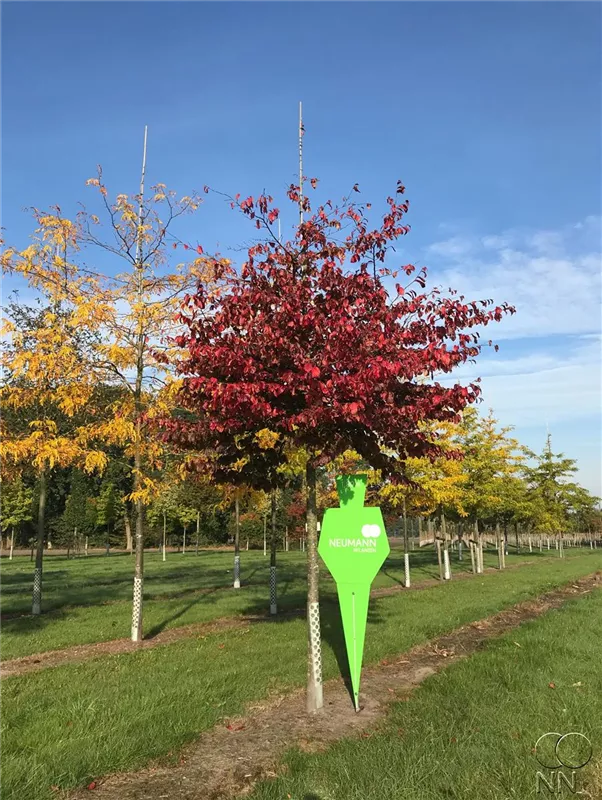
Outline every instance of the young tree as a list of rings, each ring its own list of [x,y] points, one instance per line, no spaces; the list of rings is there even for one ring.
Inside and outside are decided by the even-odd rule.
[[[141,417],[168,412],[171,407],[170,377],[157,353],[164,350],[163,337],[174,330],[174,316],[185,293],[201,282],[209,281],[213,278],[200,246],[193,248],[173,236],[173,225],[182,215],[196,211],[201,201],[196,194],[179,198],[163,184],[152,186],[150,196],[145,196],[146,137],[140,190],[136,195],[118,194],[112,203],[100,169],[97,176],[86,183],[98,190],[99,213],[82,210],[73,221],[64,218],[59,208],[33,212],[38,225],[32,244],[24,250],[7,249],[2,256],[3,270],[21,275],[42,296],[59,299],[63,306],[68,307],[80,328],[100,333],[81,368],[86,377],[84,384],[113,385],[124,389],[105,409],[94,433],[105,443],[123,447],[126,458],[131,458],[133,487],[129,499],[135,510],[135,548],[136,554],[133,595],[132,640],[141,641],[143,634],[143,507],[150,502],[154,489],[152,474],[162,457],[160,444],[145,432]],[[91,251],[96,259],[109,261],[107,274],[87,267],[80,254],[83,249]],[[173,264],[169,254],[179,246],[196,254],[192,260]],[[214,259],[224,271],[228,268],[226,260]],[[102,218],[107,226],[104,234]]]
[[[498,424],[491,409],[487,417],[481,417],[473,407],[465,411],[459,429],[459,442],[464,454],[463,465],[465,476],[463,505],[474,526],[477,551],[477,569],[479,573],[483,571],[482,532],[482,524],[491,520],[496,526],[500,569],[504,566],[504,547],[500,539],[497,526],[504,507],[504,488],[508,480],[519,472],[521,464],[517,441],[506,436],[513,429],[509,426],[498,429]]]
[[[15,479],[3,486],[0,494],[2,531],[11,531],[10,539],[9,560],[13,560],[13,555],[15,536],[15,530],[19,531],[21,526],[24,522],[31,521],[33,517],[32,513],[33,493],[32,489],[25,486],[19,474]]]
[[[380,495],[385,506],[403,512],[404,530],[406,587],[410,586],[409,571],[409,559],[407,529],[407,510],[428,517],[438,512],[443,537],[444,579],[450,579],[451,575],[449,556],[449,541],[446,531],[445,514],[448,509],[462,517],[466,516],[463,506],[463,495],[466,479],[461,460],[448,456],[458,454],[458,446],[454,438],[457,432],[457,427],[450,423],[428,423],[421,426],[425,434],[438,444],[441,454],[433,458],[423,457],[411,457],[406,459],[404,467],[405,475],[409,482],[401,484],[386,483],[381,490]],[[440,540],[436,539],[435,544],[440,558]]]
[[[80,326],[80,318],[62,303],[62,286],[58,286],[53,294],[51,306],[34,308],[10,303],[5,312],[3,359],[4,381],[1,392],[3,408],[1,450],[3,472],[19,474],[24,468],[32,468],[36,472],[38,487],[37,535],[32,602],[32,613],[38,616],[41,612],[43,557],[46,528],[45,518],[48,481],[54,470],[61,467],[78,466],[87,473],[102,472],[107,462],[105,452],[95,444],[94,426],[91,419],[94,415],[98,398],[95,385],[85,367],[85,355],[92,343]],[[63,234],[68,237],[71,230],[67,225]]]
[[[512,308],[504,305],[487,310],[491,301],[467,302],[452,291],[444,298],[436,288],[425,294],[397,283],[391,300],[383,278],[398,274],[383,267],[389,245],[409,230],[401,221],[408,208],[401,182],[397,185],[397,199],[389,197],[387,210],[379,226],[369,230],[366,209],[346,200],[339,209],[327,202],[298,226],[294,240],[282,243],[272,229],[279,213],[268,196],[231,201],[268,234],[266,239],[251,247],[238,277],[218,300],[201,286],[187,299],[180,320],[187,330],[175,341],[187,354],[177,366],[182,380],[179,403],[196,414],[196,420],[173,419],[165,423],[173,439],[188,447],[238,446],[242,455],[260,431],[267,430],[274,440],[271,451],[276,462],[284,461],[285,446],[305,449],[306,461],[308,670],[307,707],[311,712],[322,706],[317,543],[317,469],[348,449],[353,449],[373,467],[398,476],[401,463],[410,456],[440,455],[440,448],[419,427],[424,420],[452,421],[479,395],[478,385],[444,387],[436,381],[421,385],[416,382],[417,375],[447,372],[481,352],[477,334],[466,331],[499,319]],[[288,198],[310,213],[308,198],[301,198],[301,187],[291,186]],[[422,270],[415,282],[424,287],[426,270]],[[400,270],[409,277],[415,268],[408,264]],[[349,273],[342,268],[346,261],[352,265]]]
[[[558,540],[559,556],[563,556],[562,535],[568,524],[568,511],[577,485],[568,479],[577,471],[575,459],[566,458],[563,453],[553,454],[551,444],[551,435],[547,435],[545,447],[540,455],[530,454],[536,461],[535,465],[526,469],[527,479],[536,500],[539,500],[540,513],[537,522],[537,527],[540,531],[556,536]]]

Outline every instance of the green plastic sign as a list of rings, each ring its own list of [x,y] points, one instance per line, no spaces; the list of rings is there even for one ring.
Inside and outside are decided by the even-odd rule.
[[[359,711],[359,687],[371,584],[389,553],[390,548],[380,507],[364,507],[367,479],[367,475],[345,475],[336,478],[340,507],[326,510],[323,519],[318,551],[336,582],[351,677],[355,708]]]

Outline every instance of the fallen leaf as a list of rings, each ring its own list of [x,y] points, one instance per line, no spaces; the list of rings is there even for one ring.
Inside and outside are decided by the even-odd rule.
[[[580,681],[573,684],[571,685],[574,687],[578,687],[582,686],[582,682]]]
[[[548,684],[549,688],[555,689],[556,687],[555,683],[553,682],[551,682]]]
[[[519,643],[515,641],[514,643],[517,647],[521,648],[522,647]]]
[[[92,781],[87,787],[88,790],[94,790],[96,787],[96,782],[94,781]]]

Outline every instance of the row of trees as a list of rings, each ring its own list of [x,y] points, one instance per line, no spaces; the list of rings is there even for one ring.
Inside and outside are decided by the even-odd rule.
[[[479,330],[515,309],[489,300],[469,301],[450,288],[446,296],[438,286],[426,291],[426,268],[391,265],[393,244],[410,230],[402,221],[409,208],[401,181],[376,227],[369,226],[370,205],[353,202],[358,186],[338,206],[329,201],[312,210],[304,186],[317,187],[317,180],[302,178],[286,192],[300,215],[291,239],[283,242],[273,227],[281,215],[270,196],[228,198],[253,223],[259,234],[239,268],[219,254],[207,255],[200,244],[181,241],[173,232],[176,219],[199,208],[199,195],[179,198],[160,183],[145,196],[146,142],[140,190],[133,198],[121,193],[110,203],[101,172],[87,183],[96,188],[107,231],[98,214],[83,210],[71,221],[57,208],[33,212],[38,226],[28,248],[3,250],[2,269],[25,279],[41,300],[33,309],[15,301],[7,309],[5,329],[2,437],[3,481],[35,487],[37,538],[32,613],[41,613],[43,550],[47,532],[47,502],[58,479],[67,470],[71,477],[60,516],[63,531],[74,530],[87,503],[70,498],[87,476],[103,476],[94,497],[95,525],[108,528],[116,516],[132,521],[135,556],[132,640],[142,639],[145,521],[200,525],[200,516],[234,508],[235,586],[239,584],[241,511],[269,518],[273,574],[281,493],[298,493],[285,508],[300,502],[304,509],[308,575],[308,709],[321,707],[317,533],[319,504],[332,502],[332,474],[338,470],[369,470],[373,488],[392,515],[450,513],[482,520],[522,517],[535,525],[559,525],[569,511],[557,488],[573,465],[562,462],[552,480],[527,473],[505,431],[496,432],[493,417],[483,422],[466,411],[480,396],[479,384],[444,386],[435,379],[480,354]],[[183,251],[194,258],[173,264],[172,254]],[[547,447],[549,464],[558,461]]]
[[[415,520],[439,522],[442,514],[451,522],[477,522],[484,529],[502,525],[504,530],[550,536],[568,532],[601,533],[602,517],[597,498],[572,480],[576,462],[552,451],[551,436],[538,456],[507,435],[509,429],[500,429],[491,413],[485,418],[468,408],[460,425],[448,425],[443,439],[463,453],[463,460],[414,458],[406,463],[412,485],[396,485],[383,481],[378,472],[369,470],[369,502],[382,506],[390,532],[403,534],[404,522],[415,532]],[[111,546],[133,551],[132,505],[127,500],[132,490],[131,473],[120,458],[109,456],[108,466],[102,476],[90,476],[74,466],[56,470],[46,494],[46,542],[55,547],[81,552],[85,540],[93,547]],[[171,461],[156,477],[156,492],[145,510],[144,542],[147,547],[164,545],[171,546],[226,544],[235,537],[235,504],[232,487],[200,481],[194,474],[181,478]],[[2,527],[6,548],[28,546],[34,535],[39,488],[34,471],[28,469],[4,483],[2,495]],[[280,546],[285,546],[285,536],[299,548],[305,532],[305,508],[299,479],[279,494],[277,505],[277,539]],[[253,548],[264,546],[270,508],[269,495],[261,491],[240,494],[239,538]],[[319,516],[336,499],[332,473],[322,469],[317,498]],[[358,455],[349,452],[346,468],[362,468]]]

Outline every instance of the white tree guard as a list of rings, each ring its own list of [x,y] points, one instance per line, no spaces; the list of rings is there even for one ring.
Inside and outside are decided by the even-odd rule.
[[[404,557],[404,561],[405,583],[404,582],[405,588],[410,588],[411,584],[410,571],[409,554],[405,552]]]
[[[143,580],[139,577],[134,577],[133,607],[132,612],[132,626],[131,635],[132,641],[140,641],[142,638],[142,594]]]
[[[270,570],[269,588],[270,590],[270,615],[277,615],[277,598],[276,567],[271,565]]]
[[[240,557],[235,555],[234,562],[234,588],[236,589],[240,588]]]
[[[35,568],[34,571],[33,592],[32,603],[32,614],[37,615],[41,614],[42,583],[42,572],[41,568]]]
[[[449,556],[449,552],[448,548],[444,548],[443,554],[444,560],[444,580],[450,580],[451,578],[450,561]]]
[[[311,653],[312,671],[312,676],[314,687],[314,693],[316,700],[316,708],[321,708],[323,704],[322,673],[321,642],[319,603],[315,602],[309,604],[309,632]]]

